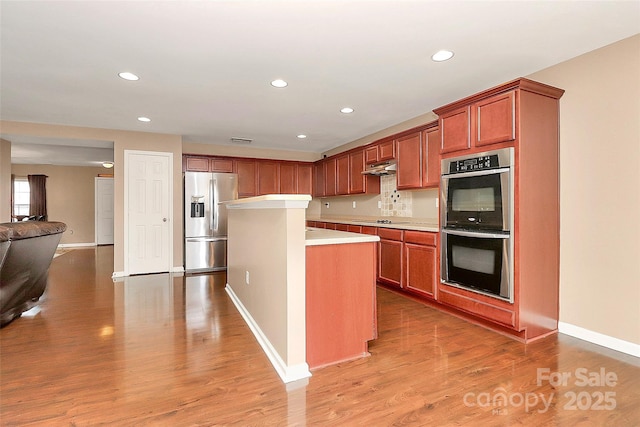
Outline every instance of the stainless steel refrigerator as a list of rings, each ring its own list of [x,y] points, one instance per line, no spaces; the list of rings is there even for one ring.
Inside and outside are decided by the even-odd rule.
[[[237,174],[219,173],[186,172],[184,178],[184,202],[185,268],[186,272],[199,272],[225,270],[227,266],[227,210],[224,201],[238,199]]]

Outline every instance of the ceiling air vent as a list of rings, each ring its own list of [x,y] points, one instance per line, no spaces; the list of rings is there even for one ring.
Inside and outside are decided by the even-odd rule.
[[[235,137],[231,137],[231,139],[230,139],[232,143],[248,144],[252,142],[254,140],[247,138]]]

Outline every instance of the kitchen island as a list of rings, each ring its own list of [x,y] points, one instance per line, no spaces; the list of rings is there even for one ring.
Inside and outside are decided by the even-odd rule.
[[[376,338],[375,306],[375,247],[379,237],[360,234],[309,228],[305,228],[305,210],[310,199],[308,195],[266,195],[229,202],[227,292],[254,334],[281,378],[286,383],[309,377],[312,369],[367,355],[367,341]]]

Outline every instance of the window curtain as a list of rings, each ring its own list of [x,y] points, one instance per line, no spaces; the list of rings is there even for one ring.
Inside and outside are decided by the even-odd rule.
[[[28,175],[28,179],[30,190],[30,200],[29,215],[41,217],[46,221],[47,220],[46,197],[46,175]]]

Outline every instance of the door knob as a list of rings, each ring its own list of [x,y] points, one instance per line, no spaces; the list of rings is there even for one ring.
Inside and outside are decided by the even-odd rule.
[[[163,218],[163,222],[167,222],[167,218]]]

